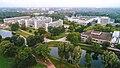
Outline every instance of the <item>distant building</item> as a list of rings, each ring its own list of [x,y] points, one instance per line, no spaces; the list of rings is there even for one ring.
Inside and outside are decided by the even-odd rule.
[[[74,17],[67,17],[68,21],[75,22],[77,24],[81,24],[86,25],[91,22],[95,20],[96,18],[96,16],[80,16],[76,17],[72,16]]]
[[[67,20],[73,22],[77,23],[75,24],[79,24],[88,25],[86,24],[91,23],[92,25],[95,24],[93,25],[98,24],[99,24],[103,26],[106,26],[107,24],[114,23],[114,20],[109,18],[110,17],[106,17],[100,16],[102,17],[96,16],[80,16],[76,17],[72,16],[73,17],[67,17],[66,15]],[[92,22],[96,20],[96,21],[98,22],[94,23]],[[112,21],[111,22],[111,20],[112,20]]]
[[[95,42],[101,44],[105,41],[109,41],[110,43],[111,38],[111,34],[106,32],[102,32],[91,30],[89,30],[86,32],[81,33],[81,40],[84,42],[86,42],[87,39],[90,35],[92,38],[92,42]]]
[[[54,14],[56,12],[54,11],[48,11],[48,14]]]
[[[29,16],[23,16],[19,17],[7,18],[4,19],[4,24],[9,24],[7,25],[12,24],[18,22],[20,20],[25,19],[29,19],[31,17]]]
[[[100,17],[99,16],[98,21],[97,23],[103,26],[107,26],[105,25],[110,24],[110,18],[108,17]]]
[[[56,27],[63,26],[63,20],[59,19],[58,21],[53,21],[55,22],[48,23],[48,26]]]
[[[114,31],[112,35],[111,43],[112,45],[119,44],[120,44],[120,31]]]

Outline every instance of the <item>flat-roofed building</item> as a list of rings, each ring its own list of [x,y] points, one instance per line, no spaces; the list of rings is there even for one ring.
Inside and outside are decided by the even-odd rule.
[[[12,24],[18,22],[20,21],[18,20],[26,19],[30,19],[30,16],[23,16],[19,17],[7,18],[4,19],[4,23],[10,25],[8,24]]]
[[[87,39],[90,35],[92,38],[92,42],[98,43],[101,44],[105,41],[109,41],[110,43],[111,38],[111,34],[106,32],[102,32],[91,30],[89,30],[86,32],[81,33],[81,40],[84,42],[86,42]]]

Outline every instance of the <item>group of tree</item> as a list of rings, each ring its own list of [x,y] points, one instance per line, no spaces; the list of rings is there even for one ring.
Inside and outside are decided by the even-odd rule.
[[[38,57],[43,60],[46,61],[48,59],[48,55],[49,55],[51,49],[45,44],[40,44],[42,43],[37,44],[37,45],[34,49],[33,51],[35,52],[33,54],[37,57]]]
[[[117,48],[120,49],[120,44],[118,44],[114,46]]]
[[[58,51],[59,57],[62,59],[60,60],[64,59],[68,62],[72,64],[74,64],[78,66],[79,64],[80,59],[81,57],[82,51],[80,47],[81,46],[74,46],[73,44],[69,43],[59,43],[58,46]]]
[[[57,27],[50,27],[52,26],[48,27],[48,32],[50,32],[52,36],[56,36],[60,34],[65,32],[65,30],[63,26]]]
[[[13,58],[15,59],[12,65],[11,64],[12,68],[28,68],[37,64],[35,57],[36,56],[42,58],[43,60],[47,59],[47,57],[50,51],[50,49],[47,45],[43,44],[41,44],[41,43],[37,45],[35,44],[36,46],[32,48],[28,46],[26,46],[24,42],[26,41],[21,37],[18,35],[13,35],[10,39],[10,37],[6,39],[7,38],[3,38],[5,39],[1,38],[2,40],[1,39],[0,46],[0,55],[5,57],[8,58]],[[29,42],[30,44],[30,42],[33,43],[38,41],[38,40],[33,42],[33,41],[35,38],[35,40],[40,38],[36,38],[36,35],[35,37],[33,36],[29,39],[34,39]]]
[[[44,36],[42,35],[34,35],[36,36],[30,35],[31,36],[27,37],[27,45],[31,47],[36,45],[38,43],[42,43],[44,40]]]
[[[68,41],[69,41],[73,44],[79,43],[81,41],[80,34],[79,32],[71,32],[71,33],[66,36],[68,37],[66,37]]]
[[[14,31],[18,30],[20,27],[18,23],[13,23],[15,24],[11,24],[11,30]]]
[[[120,30],[119,27],[114,27],[110,24],[107,24],[105,27],[100,25],[101,24],[97,24],[93,26],[91,26],[84,28],[84,31],[93,30],[105,32],[112,32],[116,30]]]
[[[107,68],[118,68],[120,64],[118,57],[114,52],[110,51],[105,51],[102,55],[101,59],[103,64],[104,64],[104,67]]]

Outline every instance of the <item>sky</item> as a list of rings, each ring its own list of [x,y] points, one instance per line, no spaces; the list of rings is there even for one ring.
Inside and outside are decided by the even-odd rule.
[[[115,7],[116,8],[120,8],[120,0],[0,0],[0,7],[91,7],[100,8],[104,8],[108,7],[111,8],[109,7],[113,8]]]

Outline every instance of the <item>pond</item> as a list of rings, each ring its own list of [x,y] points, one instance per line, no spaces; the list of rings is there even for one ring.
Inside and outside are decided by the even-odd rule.
[[[4,30],[0,30],[0,36],[1,34],[2,38],[11,37],[13,35],[11,31]],[[22,37],[25,39],[25,44],[27,44],[26,38],[21,35],[19,36]]]
[[[86,62],[85,61],[84,62],[86,53],[89,53],[92,57],[93,59],[91,63],[92,68],[103,68],[103,65],[101,59],[101,54],[92,52],[86,50],[82,50],[82,55],[80,59],[80,66],[85,66]],[[58,47],[49,47],[51,48],[50,55],[56,58],[59,58],[58,51]]]
[[[3,37],[1,38],[10,37],[12,36],[12,32],[10,31],[4,30],[0,30],[0,35]]]

